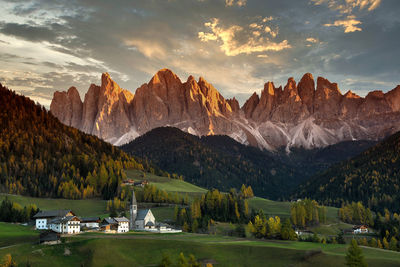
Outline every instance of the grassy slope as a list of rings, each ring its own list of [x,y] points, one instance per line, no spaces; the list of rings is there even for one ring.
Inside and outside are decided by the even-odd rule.
[[[170,192],[187,193],[204,193],[208,191],[205,189],[184,181],[176,179],[170,179],[172,178],[158,176],[150,173],[145,173],[145,177],[142,176],[143,172],[136,170],[127,170],[126,173],[128,178],[136,180],[141,180],[146,179],[152,184],[156,186],[160,189],[165,190]]]
[[[17,263],[24,264],[29,260],[32,266],[78,266],[82,263],[86,266],[153,266],[161,261],[162,253],[168,253],[175,260],[180,252],[187,254],[194,254],[199,260],[210,259],[216,261],[219,266],[286,266],[290,265],[297,266],[343,266],[347,245],[338,245],[283,241],[259,241],[217,236],[190,234],[163,235],[155,234],[97,235],[85,235],[69,238],[68,243],[52,246],[32,245],[32,236],[34,232],[23,226],[0,223],[0,234],[1,240],[9,240],[12,235],[25,236],[30,239],[24,239],[14,240],[9,244],[21,243],[15,246],[6,248],[0,248],[0,258],[10,252]],[[370,266],[400,266],[400,253],[369,248],[363,248],[364,254]],[[306,251],[322,249],[322,253],[305,260]],[[71,251],[71,255],[64,256],[65,248]]]
[[[39,233],[35,231],[28,227],[20,225],[0,222],[0,247],[9,246],[20,243],[27,242],[33,242],[37,240]]]

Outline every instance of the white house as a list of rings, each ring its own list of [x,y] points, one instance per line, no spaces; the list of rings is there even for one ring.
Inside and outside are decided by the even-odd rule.
[[[120,233],[128,232],[129,230],[129,220],[125,217],[117,217],[113,219],[118,223],[117,232]]]
[[[71,234],[80,233],[80,219],[76,216],[67,216],[65,217],[58,217],[51,220],[48,224],[50,229],[58,233],[65,234]]]
[[[354,227],[353,228],[353,233],[356,234],[361,234],[368,233],[368,229],[367,226],[363,225],[360,226]]]
[[[141,210],[138,210],[137,216],[135,222],[135,228],[140,230],[151,229],[155,228],[156,222],[155,223],[155,218],[150,209],[145,209]]]
[[[98,229],[100,227],[100,223],[101,221],[99,217],[83,217],[82,216],[80,226],[81,224],[81,229],[83,228],[94,229]]]
[[[57,218],[57,217],[76,216],[71,210],[50,210],[48,211],[41,211],[36,214],[33,218],[36,219],[36,229],[40,230],[45,229],[49,229],[48,224],[51,220]]]

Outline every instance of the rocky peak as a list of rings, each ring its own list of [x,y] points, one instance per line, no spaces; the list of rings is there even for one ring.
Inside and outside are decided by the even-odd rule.
[[[366,99],[383,99],[384,97],[384,93],[380,90],[374,90],[376,91],[369,92],[366,97]]]
[[[340,109],[339,109],[342,96],[337,84],[338,83],[332,83],[328,80],[322,77],[318,77],[317,82],[317,88],[315,92],[314,101],[314,113],[317,113],[318,118],[327,118],[336,117],[340,114]]]
[[[388,113],[393,111],[389,101],[385,98],[385,94],[381,91],[379,90],[378,90],[368,93],[359,111],[359,116],[362,117],[368,116],[372,116],[376,114],[381,114]]]
[[[190,75],[187,80],[186,83],[191,83],[196,82],[196,80],[194,76]]]
[[[328,93],[330,94],[341,95],[341,93],[338,87],[337,83],[332,83],[328,80],[322,77],[318,77],[317,80],[317,87],[316,91],[323,91],[327,92],[326,90],[332,91]]]
[[[176,88],[176,87],[181,85],[182,83],[178,76],[170,70],[165,68],[160,70],[152,77],[152,78],[149,83],[149,86],[158,86],[156,85],[162,86],[168,88]]]
[[[60,92],[56,91],[53,95],[53,99],[51,103],[50,108],[51,113],[61,121],[67,125],[78,128],[82,125],[81,124],[82,111],[83,105],[79,93],[75,87],[70,87],[67,92]]]
[[[261,95],[274,95],[275,93],[275,87],[273,82],[268,81],[264,86],[264,90],[262,91]]]
[[[345,98],[350,99],[360,99],[361,97],[354,93],[350,90],[344,95]]]
[[[298,94],[296,83],[296,82],[293,77],[290,77],[287,82],[287,83],[284,88],[283,93],[283,102],[286,102],[290,99],[294,98],[295,102],[297,99],[295,99],[296,97]]]
[[[240,109],[239,103],[235,97],[231,98],[233,99],[228,99],[226,100],[230,106],[232,110],[234,113],[238,113]]]
[[[276,89],[273,83],[274,82],[267,82],[264,86],[264,88],[261,94],[258,105],[255,108],[252,114],[252,118],[257,121],[264,121],[269,118],[271,112],[274,108],[278,104],[279,96],[275,94],[277,90]]]
[[[103,73],[101,79],[101,87],[106,93],[111,94],[116,94],[118,95],[120,93],[121,89],[118,84],[111,79],[110,75],[106,72],[107,73]]]
[[[80,102],[81,100],[78,90],[77,91],[76,87],[73,86],[69,88],[67,92],[68,97],[73,98],[77,100],[79,99]]]
[[[246,117],[247,118],[251,118],[254,110],[257,106],[258,105],[260,100],[258,95],[255,91],[252,95],[245,103],[242,107],[242,111],[243,110]]]
[[[313,105],[315,90],[315,86],[314,79],[311,73],[306,73],[301,79],[299,83],[298,84],[298,92],[303,104],[305,104],[309,112],[312,113],[313,111]]]
[[[397,86],[397,87],[390,91],[385,94],[385,97],[388,102],[390,105],[393,111],[400,111],[400,85]]]

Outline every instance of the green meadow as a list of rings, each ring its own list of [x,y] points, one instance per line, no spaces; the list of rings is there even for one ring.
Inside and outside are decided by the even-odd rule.
[[[268,240],[258,240],[212,235],[190,234],[185,233],[179,234],[154,234],[132,233],[115,235],[101,234],[84,234],[72,237],[67,237],[63,244],[55,245],[41,245],[35,244],[38,233],[25,226],[4,223],[0,223],[0,237],[4,242],[0,246],[0,258],[9,253],[20,266],[25,266],[28,261],[33,266],[155,266],[160,263],[163,254],[169,254],[172,260],[176,261],[180,251],[186,255],[193,254],[201,263],[210,262],[217,266],[344,266],[347,245]],[[400,253],[396,252],[362,247],[363,251],[369,266],[400,266]]]

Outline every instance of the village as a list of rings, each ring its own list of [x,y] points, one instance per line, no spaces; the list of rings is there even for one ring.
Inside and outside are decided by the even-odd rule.
[[[132,196],[132,201],[130,207],[130,220],[124,216],[120,217],[107,217],[101,220],[101,217],[79,217],[71,210],[54,210],[40,211],[33,217],[35,220],[35,230],[43,230],[40,236],[40,243],[45,244],[56,244],[60,242],[61,235],[70,235],[79,234],[83,232],[90,232],[119,233],[126,233],[130,231],[144,231],[156,233],[179,233],[183,230],[173,228],[167,224],[156,222],[155,216],[153,214],[150,209],[138,209],[134,190]]]

